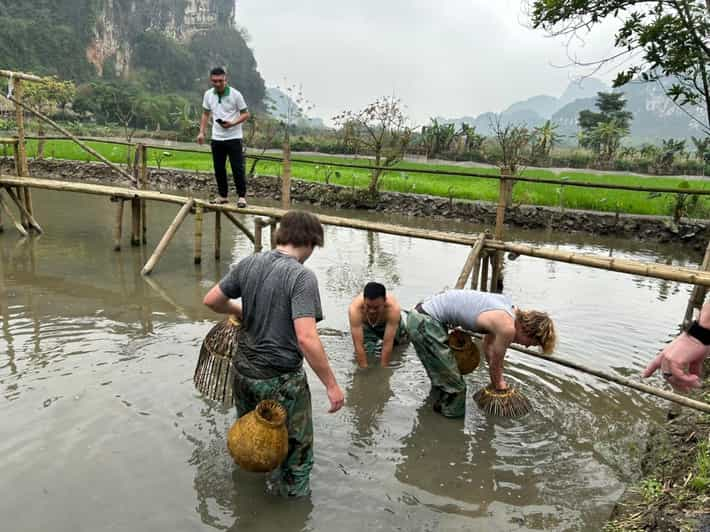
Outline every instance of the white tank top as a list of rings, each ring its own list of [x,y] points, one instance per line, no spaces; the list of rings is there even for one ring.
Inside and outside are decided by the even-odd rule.
[[[506,312],[515,320],[515,316],[511,298],[507,295],[463,289],[451,289],[435,295],[422,304],[423,310],[433,318],[452,327],[461,327],[468,330],[479,332],[486,332],[479,329],[476,324],[479,315],[486,311],[497,310],[502,310]]]

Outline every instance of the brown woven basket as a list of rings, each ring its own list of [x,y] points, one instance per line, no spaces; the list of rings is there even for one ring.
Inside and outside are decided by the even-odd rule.
[[[262,400],[255,409],[238,419],[229,430],[227,437],[227,443],[229,451],[234,460],[242,469],[253,472],[268,472],[274,470],[283,462],[288,452],[288,433],[285,425],[287,417],[286,409],[277,401],[273,400]]]
[[[480,362],[480,353],[478,348],[469,335],[457,329],[455,329],[449,332],[448,343],[449,347],[454,353],[459,371],[463,375],[470,373],[476,369]]]

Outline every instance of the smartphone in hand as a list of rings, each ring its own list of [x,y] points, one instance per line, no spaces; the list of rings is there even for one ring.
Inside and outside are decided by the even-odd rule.
[[[224,127],[226,123],[226,121],[225,120],[221,118],[217,118],[216,121],[220,126]]]

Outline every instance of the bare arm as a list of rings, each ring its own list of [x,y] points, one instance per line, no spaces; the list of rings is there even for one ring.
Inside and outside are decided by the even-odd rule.
[[[243,316],[241,303],[227,297],[222,291],[218,283],[204,296],[203,303],[209,308],[218,313],[234,315],[237,319],[242,320]]]
[[[316,320],[312,317],[302,317],[294,320],[294,326],[299,346],[306,360],[324,385],[330,402],[330,413],[336,412],[343,406],[344,400],[344,395],[337,382],[331,368],[316,328]]]
[[[196,141],[200,144],[203,144],[205,139],[205,133],[208,121],[210,117],[211,111],[203,110],[200,121],[200,127],[198,136]]]
[[[394,347],[394,341],[397,330],[399,326],[400,314],[400,305],[395,301],[391,306],[389,310],[383,339],[381,355],[381,366],[385,367],[389,365],[390,358]]]
[[[359,307],[354,301],[350,306],[348,312],[352,339],[357,361],[360,368],[364,368],[368,367],[367,356],[364,345],[364,337],[361,313],[359,311]]]

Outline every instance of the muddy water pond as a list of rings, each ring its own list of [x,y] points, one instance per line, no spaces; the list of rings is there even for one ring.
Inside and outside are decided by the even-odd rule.
[[[541,360],[509,351],[506,369],[508,380],[524,388],[535,411],[519,420],[486,419],[469,399],[487,380],[482,367],[468,377],[469,403],[465,420],[446,420],[431,411],[428,379],[411,346],[395,359],[392,368],[357,370],[347,329],[346,305],[369,279],[381,280],[408,306],[454,282],[469,250],[461,246],[327,226],[326,245],[307,262],[319,278],[325,318],[318,326],[336,374],[346,393],[346,407],[329,416],[324,389],[311,371],[316,445],[311,498],[290,502],[265,495],[263,476],[236,470],[225,448],[225,435],[235,415],[202,399],[190,382],[202,338],[218,317],[200,305],[203,294],[239,259],[252,251],[245,238],[222,225],[222,260],[212,259],[212,219],[207,216],[202,266],[192,265],[192,222],[185,223],[148,282],[138,272],[177,210],[174,206],[150,204],[149,248],[112,252],[113,204],[100,197],[40,191],[32,197],[46,235],[22,240],[11,227],[0,235],[0,477],[2,529],[68,531],[321,530],[600,530],[626,485],[635,479],[647,429],[663,419],[666,405],[641,394]],[[557,353],[585,365],[626,376],[636,376],[654,352],[671,338],[683,314],[690,286],[522,257],[507,264],[505,290],[520,307],[545,309],[555,318],[560,339]],[[695,266],[699,258],[680,249],[572,234],[512,233],[517,240],[634,259]],[[482,228],[461,223],[370,216],[376,220],[476,233]]]

